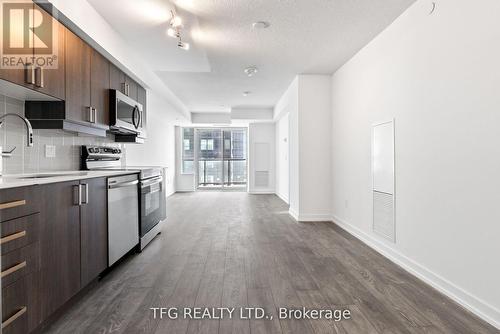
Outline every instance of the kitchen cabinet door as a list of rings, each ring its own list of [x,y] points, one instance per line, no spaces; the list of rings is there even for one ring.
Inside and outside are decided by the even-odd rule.
[[[138,84],[133,80],[130,77],[126,76],[126,83],[128,86],[128,96],[134,100],[137,101],[138,97]]]
[[[27,83],[26,79],[27,71],[26,69],[4,69],[0,68],[0,79],[2,79],[10,82],[16,84],[28,87],[29,88],[33,88],[33,85]]]
[[[123,89],[123,84],[125,84],[125,75],[119,68],[112,64],[110,64],[110,75],[109,79],[110,85],[110,89],[118,90],[119,91],[125,94],[125,92]]]
[[[107,183],[106,178],[98,178],[94,179],[86,180],[81,181],[83,195],[89,199],[80,208],[81,253],[81,286],[84,287],[94,279],[107,268],[107,253],[108,249],[107,236]]]
[[[109,61],[95,50],[92,50],[91,61],[91,94],[90,92],[91,100],[91,105],[95,110],[96,124],[107,126],[109,126],[109,109],[110,67]]]
[[[90,122],[92,121],[90,106],[91,106],[90,95],[91,77],[90,79],[91,55],[91,47],[69,30],[65,31],[65,59],[66,73],[65,77],[66,99],[66,119],[78,122]]]
[[[0,68],[0,79],[8,81],[12,83],[24,86],[33,90],[34,86],[34,71],[35,70],[31,71],[32,67],[31,64],[26,64],[26,66],[22,68],[12,68]],[[29,41],[24,41],[24,44],[20,51],[12,51],[17,55],[22,54],[23,56],[30,57],[34,56],[33,43],[33,33],[30,37],[29,45],[25,44]],[[17,21],[11,22],[11,29],[15,29],[18,31],[23,31],[23,23],[22,19]],[[13,61],[15,64],[19,60],[18,57],[13,57]],[[9,54],[6,54],[4,49],[4,56],[9,57]],[[29,19],[33,19],[32,15]],[[27,3],[24,5],[28,5]]]
[[[54,183],[41,186],[40,237],[40,299],[42,320],[46,319],[80,290],[80,207],[78,203],[78,193],[79,181],[70,181],[72,182]]]
[[[64,100],[65,96],[65,36],[67,29],[62,24],[41,8],[35,4],[35,9],[42,13],[44,20],[51,20],[55,26],[56,34],[54,35],[53,48],[53,53],[57,58],[57,65],[52,68],[43,65],[43,62],[37,62],[41,65],[35,64],[35,82],[34,89],[51,96]],[[35,44],[34,53],[35,57],[38,57],[42,59],[47,59],[47,56],[52,56],[45,53],[44,48],[38,48]],[[36,27],[33,34],[38,35],[43,35],[44,31],[38,31]]]

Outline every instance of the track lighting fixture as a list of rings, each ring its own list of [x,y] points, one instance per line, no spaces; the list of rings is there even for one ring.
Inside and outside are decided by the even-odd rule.
[[[180,38],[177,45],[178,45],[179,49],[180,48],[187,51],[190,47],[189,43],[183,42]]]
[[[182,24],[182,20],[172,9],[171,13],[170,26],[167,31],[167,35],[173,38],[177,38],[178,39],[177,46],[181,49],[185,50],[189,50],[190,46],[189,43],[183,42],[182,39],[181,34],[181,30],[183,26]]]

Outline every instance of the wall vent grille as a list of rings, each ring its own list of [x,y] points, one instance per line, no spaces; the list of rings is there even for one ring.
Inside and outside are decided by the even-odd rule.
[[[269,172],[267,171],[255,171],[255,186],[258,187],[268,187],[269,185]]]
[[[381,192],[373,191],[373,228],[375,232],[389,240],[395,243],[395,230],[394,207],[394,195]]]

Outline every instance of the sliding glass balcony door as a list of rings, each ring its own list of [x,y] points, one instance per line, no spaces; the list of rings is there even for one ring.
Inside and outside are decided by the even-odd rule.
[[[229,129],[211,128],[209,129],[196,129],[196,146],[197,168],[197,177],[198,189],[246,188],[247,180],[247,150],[246,129]]]

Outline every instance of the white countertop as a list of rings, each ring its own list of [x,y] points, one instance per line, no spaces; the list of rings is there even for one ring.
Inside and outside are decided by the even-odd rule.
[[[33,174],[13,174],[0,176],[0,189],[12,188],[26,186],[70,181],[86,179],[102,177],[107,177],[139,173],[139,171],[129,170],[114,170],[112,171],[63,171],[59,172],[55,171],[45,172],[41,172]],[[37,175],[41,176],[41,177],[32,178]]]

